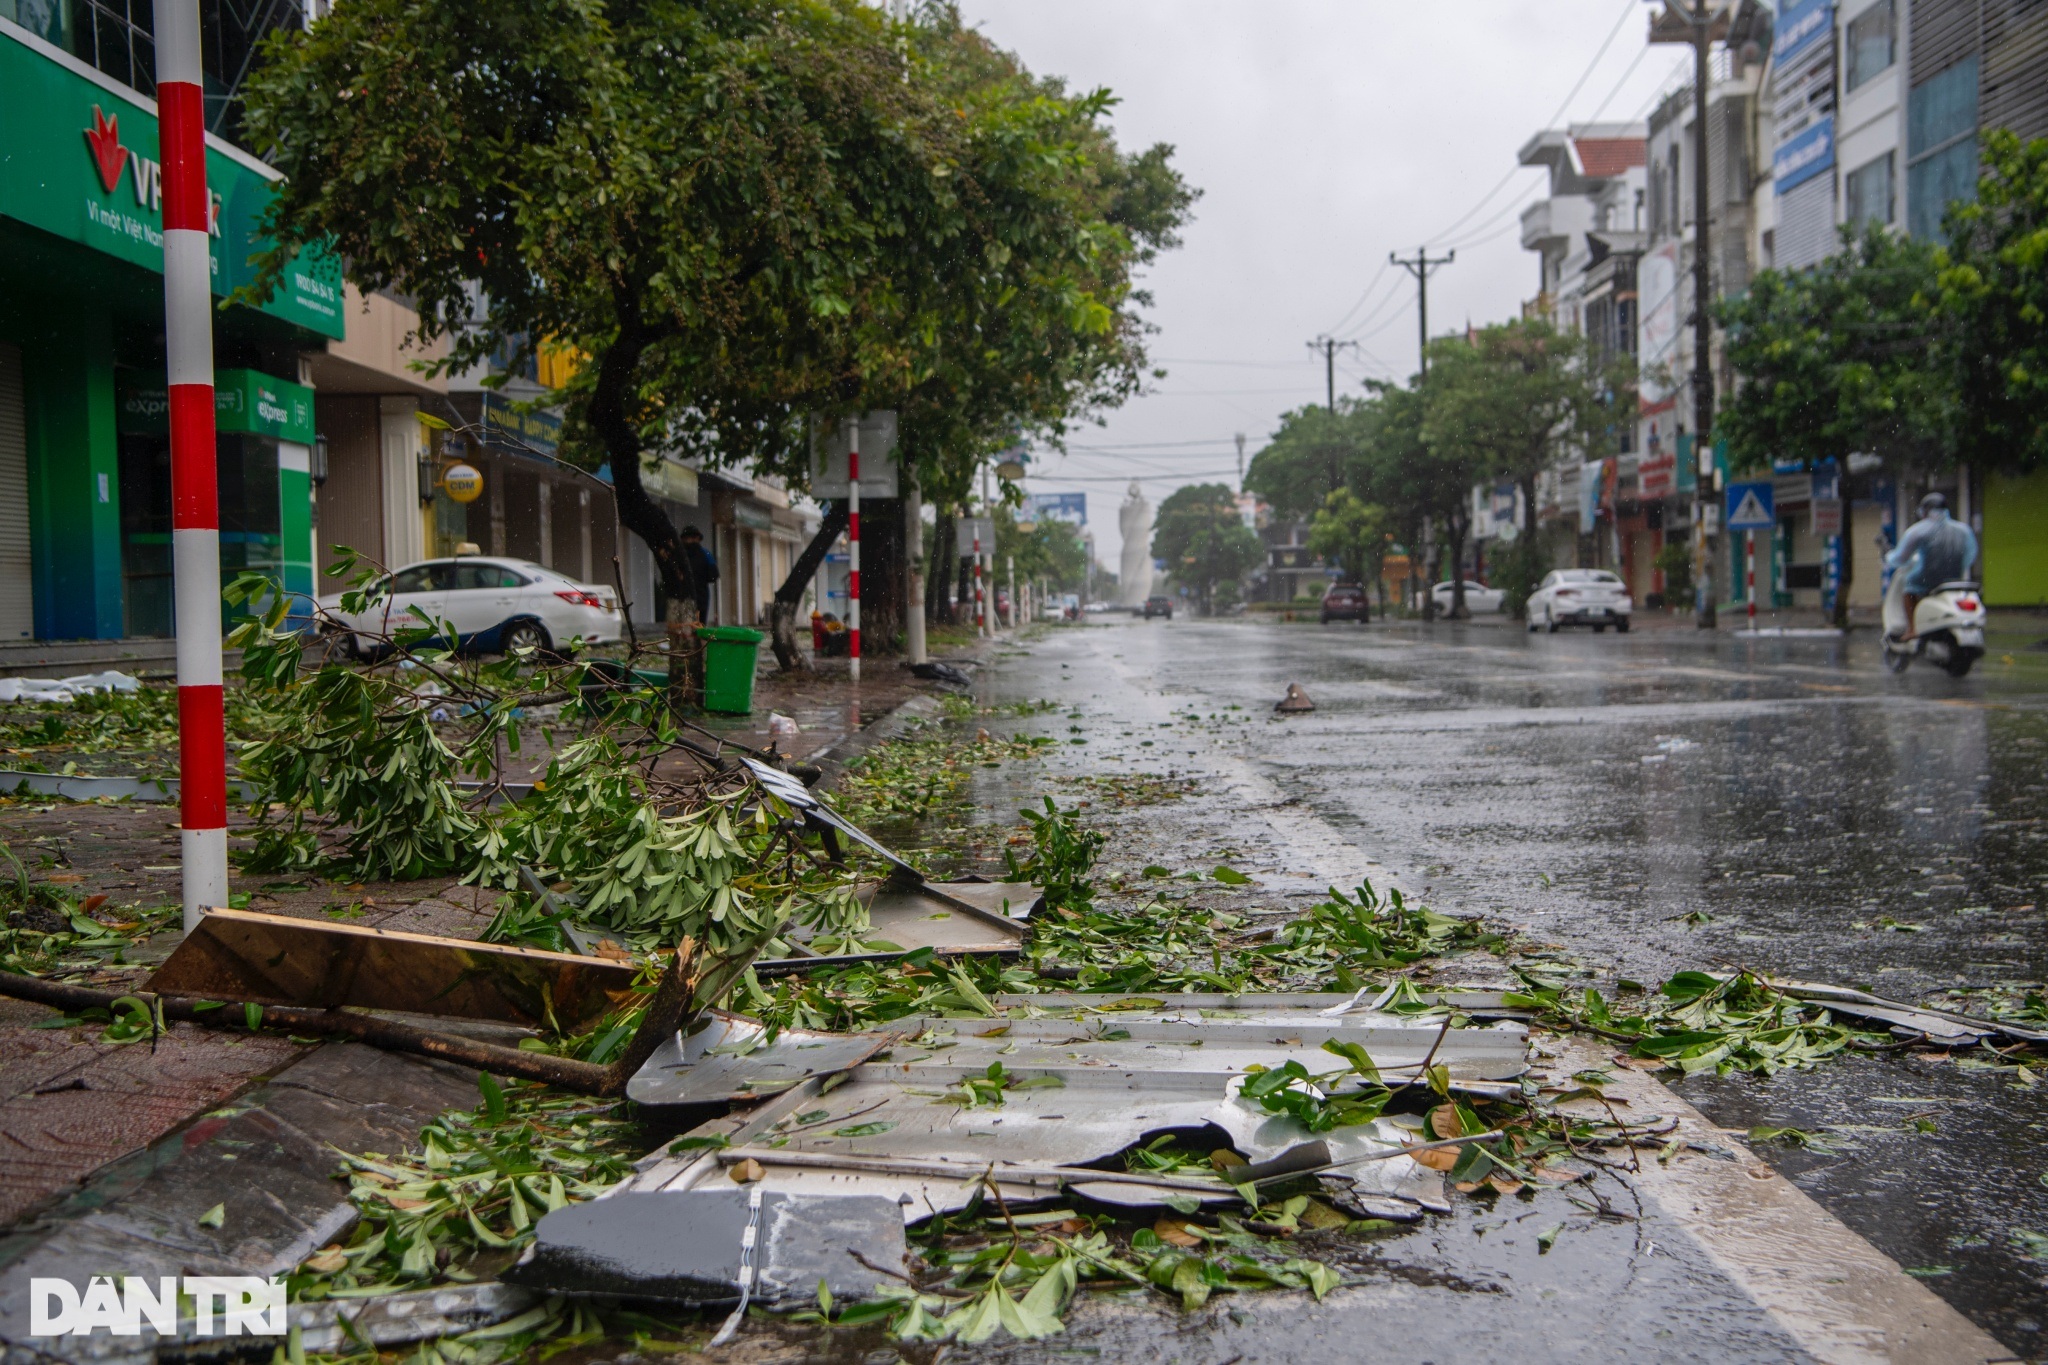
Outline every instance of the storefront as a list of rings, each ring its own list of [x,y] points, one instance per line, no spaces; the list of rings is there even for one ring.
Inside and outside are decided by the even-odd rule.
[[[102,638],[169,632],[167,455],[161,408],[164,372],[160,176],[154,103],[11,23],[0,21],[0,640]],[[215,313],[223,575],[249,568],[275,573],[291,591],[311,591],[314,507],[309,475],[314,434],[312,392],[298,383],[301,350],[344,335],[339,262],[324,256],[295,263],[262,307],[230,306]],[[276,174],[247,154],[209,138],[214,293],[223,299],[253,280],[258,223]]]
[[[313,390],[249,370],[224,370],[216,373],[216,439],[222,584],[245,572],[260,572],[302,599],[314,592],[311,456],[315,440]],[[166,394],[161,386],[117,391],[117,428],[124,635],[163,636],[173,631],[169,443]]]

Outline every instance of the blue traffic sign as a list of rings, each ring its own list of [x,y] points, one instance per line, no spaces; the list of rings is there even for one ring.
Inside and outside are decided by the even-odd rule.
[[[1732,484],[1727,487],[1725,525],[1731,531],[1769,529],[1775,525],[1773,483],[1768,480]]]

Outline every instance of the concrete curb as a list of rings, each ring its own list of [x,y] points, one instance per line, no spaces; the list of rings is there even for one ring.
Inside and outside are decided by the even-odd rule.
[[[1684,1150],[1665,1163],[1648,1151],[1638,1151],[1639,1170],[1627,1176],[1639,1192],[1694,1237],[1712,1260],[1816,1360],[1832,1365],[1991,1365],[2022,1360],[1751,1153],[1742,1137],[1730,1136],[1649,1073],[1611,1064],[1612,1051],[1580,1037],[1566,1040],[1561,1070],[1606,1069],[1613,1077],[1603,1089],[1634,1115],[1657,1113],[1678,1118],[1677,1138],[1729,1154],[1722,1158]]]

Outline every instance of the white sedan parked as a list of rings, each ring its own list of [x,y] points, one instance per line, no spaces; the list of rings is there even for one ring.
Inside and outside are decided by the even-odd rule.
[[[1472,580],[1464,580],[1464,593],[1467,610],[1474,615],[1503,610],[1505,595],[1502,590],[1488,587]],[[1431,591],[1439,614],[1448,613],[1454,604],[1454,584],[1449,581],[1437,583]]]
[[[612,588],[581,583],[530,561],[465,555],[406,566],[380,585],[385,589],[364,612],[352,615],[341,611],[341,594],[330,594],[317,599],[327,615],[342,622],[342,643],[361,656],[383,648],[380,637],[423,626],[413,607],[435,622],[447,621],[457,636],[457,647],[480,652],[552,651],[579,639],[583,644],[606,644],[620,640],[624,623]]]
[[[1575,569],[1550,571],[1527,602],[1528,630],[1545,629],[1552,633],[1567,624],[1589,625],[1598,633],[1612,625],[1623,634],[1629,630],[1633,603],[1624,584],[1615,574],[1602,570]]]

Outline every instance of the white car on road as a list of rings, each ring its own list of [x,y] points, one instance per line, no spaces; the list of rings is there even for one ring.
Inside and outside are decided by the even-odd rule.
[[[1614,574],[1605,570],[1571,569],[1550,571],[1527,602],[1528,630],[1533,631],[1542,628],[1554,634],[1563,625],[1589,625],[1598,633],[1612,625],[1623,634],[1629,630],[1633,604],[1625,584]]]
[[[1502,590],[1488,587],[1472,580],[1464,580],[1464,593],[1467,609],[1473,615],[1504,610],[1505,595]],[[1431,592],[1439,614],[1449,613],[1454,603],[1454,584],[1448,580],[1435,585]]]
[[[424,626],[414,608],[436,623],[446,621],[457,635],[456,647],[479,652],[553,651],[579,639],[583,644],[609,644],[622,638],[623,619],[612,588],[581,583],[531,561],[466,555],[414,564],[399,570],[380,585],[385,589],[361,614],[341,611],[341,594],[328,594],[317,599],[325,614],[341,623],[340,642],[360,656],[383,649],[382,637]]]

